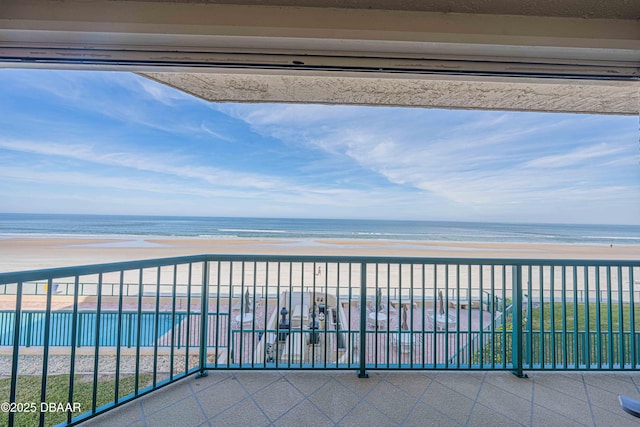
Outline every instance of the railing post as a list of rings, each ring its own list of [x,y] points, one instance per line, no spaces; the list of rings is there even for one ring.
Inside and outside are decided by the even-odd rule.
[[[207,360],[207,343],[208,335],[207,331],[208,323],[208,309],[209,287],[209,261],[205,260],[203,266],[203,274],[201,298],[201,313],[200,336],[200,358],[199,365],[200,371],[197,375],[197,378],[207,376],[206,366]]]
[[[19,362],[19,358],[20,352],[19,353],[22,319],[22,304],[23,282],[16,283],[16,302],[14,318],[14,329],[12,361],[11,377],[9,401],[11,403],[16,403]],[[15,415],[15,411],[9,411],[8,418],[9,425],[14,425]]]
[[[359,331],[360,335],[359,352],[359,366],[358,378],[368,378],[368,375],[366,371],[366,325],[367,321],[366,300],[366,291],[367,287],[366,280],[366,263],[361,263],[360,296],[360,327]]]
[[[46,305],[43,344],[44,348],[41,386],[40,402],[47,402],[46,398],[47,392],[48,366],[49,368],[49,350],[50,340],[52,297],[53,279],[49,277],[46,298]],[[39,426],[45,426],[45,411],[40,411]],[[95,407],[92,411],[95,412]],[[95,397],[93,402],[95,403]]]
[[[522,307],[523,301],[522,278],[522,265],[513,265],[513,305],[512,328],[512,357],[513,373],[520,378],[527,378],[527,375],[523,371],[523,349],[522,345],[523,325],[522,326],[523,311]]]
[[[30,347],[31,345],[31,340],[33,323],[32,314],[34,313],[28,312],[26,314],[27,328],[26,343],[26,347]]]

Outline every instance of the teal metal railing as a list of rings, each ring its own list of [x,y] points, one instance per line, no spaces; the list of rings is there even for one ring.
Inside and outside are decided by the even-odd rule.
[[[79,404],[82,411],[50,412],[7,411],[0,415],[0,425],[72,425],[186,377],[223,369],[351,369],[366,378],[368,370],[395,369],[509,370],[522,377],[525,370],[637,370],[640,365],[640,324],[636,308],[640,301],[640,261],[519,260],[358,257],[320,257],[205,255],[0,274],[0,370],[0,391],[5,402],[49,402]]]

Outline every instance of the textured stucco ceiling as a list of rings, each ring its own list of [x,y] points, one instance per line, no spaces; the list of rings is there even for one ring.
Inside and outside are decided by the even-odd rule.
[[[145,76],[207,100],[219,102],[292,102],[335,104],[405,106],[437,108],[589,113],[637,115],[640,102],[638,87],[626,82],[578,81],[569,82],[561,80],[512,79],[414,78],[395,78],[348,76],[253,75],[249,74],[145,73]]]
[[[331,8],[397,10],[453,13],[488,14],[534,16],[595,18],[614,19],[640,19],[640,1],[634,0],[460,0],[456,1],[448,0],[114,0],[118,1],[139,1],[169,3],[263,5]]]

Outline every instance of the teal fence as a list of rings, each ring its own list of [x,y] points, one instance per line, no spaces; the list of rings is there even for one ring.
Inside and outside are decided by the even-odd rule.
[[[397,369],[508,370],[522,377],[525,370],[637,370],[640,365],[640,323],[635,308],[640,302],[640,261],[598,261],[455,259],[360,257],[305,257],[200,255],[196,256],[0,274],[0,363],[0,391],[3,402],[81,402],[82,412],[6,412],[0,415],[0,425],[73,425],[192,374],[205,375],[211,369],[352,369],[364,378],[369,370]]]

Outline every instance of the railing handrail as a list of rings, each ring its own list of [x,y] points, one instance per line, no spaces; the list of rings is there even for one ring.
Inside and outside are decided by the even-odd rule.
[[[60,309],[52,310],[53,314],[61,313],[64,314],[74,313],[74,312],[86,314],[87,313],[92,314],[96,314],[95,309],[79,309],[75,311],[72,309]],[[124,310],[120,311],[116,309],[101,309],[100,314],[138,314],[138,310]],[[174,314],[201,314],[200,311],[181,309],[183,310],[176,310]],[[22,309],[20,313],[44,313],[47,311],[43,309]],[[230,315],[229,311],[222,311],[218,312],[214,311],[208,311],[207,315],[213,315],[211,314],[226,316]],[[156,310],[142,310],[141,314],[156,314]],[[0,314],[8,314],[15,313],[15,310],[0,310]],[[169,313],[159,312],[160,315],[171,314],[172,312]]]
[[[449,265],[515,266],[550,267],[556,266],[574,267],[601,267],[605,266],[636,267],[640,266],[640,260],[613,260],[567,259],[484,258],[409,257],[377,256],[323,256],[305,255],[301,256],[287,255],[252,255],[230,254],[201,254],[175,257],[85,265],[0,273],[0,284],[45,280],[54,277],[64,278],[79,275],[85,275],[150,268],[199,262],[214,261],[285,262],[336,263],[369,264],[424,264]]]
[[[504,265],[513,266],[576,266],[580,267],[617,266],[631,267],[640,266],[640,260],[620,260],[608,259],[604,260],[586,259],[555,259],[533,258],[476,258],[458,257],[454,258],[442,257],[418,257],[396,256],[327,256],[305,255],[301,256],[287,255],[253,255],[231,254],[203,254],[207,261],[238,261],[261,262],[289,262],[342,263],[349,262],[355,264],[426,264],[449,265],[467,265],[500,266]]]
[[[0,273],[0,284],[6,284],[24,282],[30,282],[40,280],[46,280],[52,278],[61,278],[86,275],[115,272],[176,265],[208,261],[210,256],[204,255],[187,256],[149,259],[145,260],[130,261],[62,267],[12,272]]]

